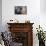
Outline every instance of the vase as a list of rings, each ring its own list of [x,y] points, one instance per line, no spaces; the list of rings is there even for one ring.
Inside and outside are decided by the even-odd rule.
[[[45,41],[41,40],[39,40],[39,46],[45,46]]]

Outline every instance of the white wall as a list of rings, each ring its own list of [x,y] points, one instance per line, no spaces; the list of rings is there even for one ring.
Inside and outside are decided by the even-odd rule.
[[[41,12],[42,11],[41,9],[43,6],[42,5],[43,3],[40,2],[40,0],[2,0],[2,26],[3,26],[3,31],[7,31],[8,26],[7,26],[7,22],[12,19],[16,19],[19,20],[19,22],[24,22],[25,20],[30,20],[31,23],[34,23],[34,25],[33,25],[33,35],[34,37],[33,37],[33,44],[34,46],[38,46],[38,40],[36,36],[36,27],[38,27],[39,24],[41,24],[42,27],[43,27],[43,28],[45,30],[46,28],[45,27],[46,27],[46,22],[44,20],[46,20],[46,15],[43,14],[41,14]],[[21,6],[22,5],[22,6],[25,6],[26,5],[27,6],[27,15],[24,16],[23,15],[16,15],[14,14],[14,8],[15,6],[18,6],[18,5]],[[40,3],[42,4],[40,5]],[[40,7],[41,6],[41,7]],[[37,39],[37,40],[36,40]]]
[[[46,20],[45,22],[46,18],[46,0],[40,0],[40,23],[43,28],[44,31],[46,31]]]
[[[40,6],[41,12],[45,14],[46,12],[46,0],[40,0]]]
[[[2,22],[4,27],[8,21],[11,19],[16,19],[20,21],[20,22],[24,22],[26,20],[30,20],[30,21],[35,23],[39,23],[39,18],[40,20],[39,16],[40,12],[40,0],[22,0],[24,1],[20,0],[15,1],[17,0],[3,0],[2,3]],[[15,15],[14,12],[14,7],[18,5],[24,5],[25,6],[26,4],[27,8],[27,15],[23,16],[24,15]],[[5,27],[3,28],[6,29]]]

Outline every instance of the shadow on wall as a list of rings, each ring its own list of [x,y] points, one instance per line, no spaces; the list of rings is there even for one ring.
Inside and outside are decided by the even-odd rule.
[[[0,31],[2,31],[2,0],[0,0]]]

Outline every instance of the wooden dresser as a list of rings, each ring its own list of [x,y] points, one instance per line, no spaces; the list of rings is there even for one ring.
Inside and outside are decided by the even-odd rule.
[[[11,30],[12,36],[13,41],[20,43],[22,43],[22,45],[20,46],[33,46],[33,30],[31,29],[33,29],[32,25],[34,24],[32,23],[6,23],[10,26],[8,27],[9,29],[10,32]]]

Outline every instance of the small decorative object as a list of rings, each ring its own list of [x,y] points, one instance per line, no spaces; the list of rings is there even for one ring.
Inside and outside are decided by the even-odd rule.
[[[16,19],[14,20],[18,23],[20,22]]]
[[[22,14],[27,14],[27,6],[15,6],[15,14],[19,14],[17,15]]]
[[[12,19],[8,22],[13,23],[13,20]]]
[[[41,28],[39,24],[39,28],[35,28],[37,29],[37,32],[36,37],[38,34],[39,46],[45,46],[45,37],[42,27]]]
[[[30,20],[26,20],[25,23],[30,23]]]
[[[14,21],[12,20],[11,20],[9,21]]]
[[[14,19],[10,20],[10,23],[18,23],[20,22],[16,19],[12,20]]]

